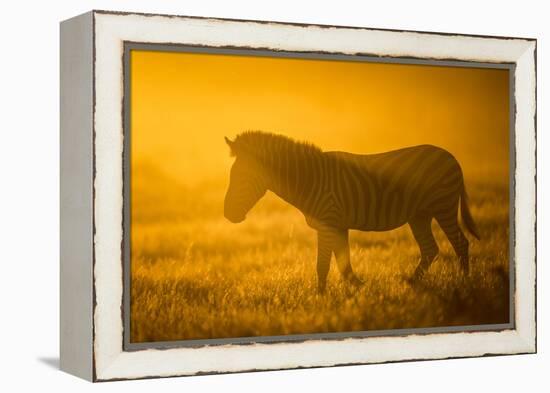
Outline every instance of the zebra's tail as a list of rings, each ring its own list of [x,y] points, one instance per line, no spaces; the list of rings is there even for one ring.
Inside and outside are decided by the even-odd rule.
[[[480,240],[479,232],[471,214],[468,204],[468,194],[467,196],[465,185],[463,184],[461,195],[460,208],[461,217],[463,223],[467,229],[476,239]]]

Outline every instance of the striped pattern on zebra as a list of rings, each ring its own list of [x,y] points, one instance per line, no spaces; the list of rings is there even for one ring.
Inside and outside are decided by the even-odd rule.
[[[317,231],[318,239],[317,262],[318,290],[324,292],[331,259],[334,253],[340,273],[346,281],[356,286],[362,283],[353,271],[350,261],[348,230],[353,229],[367,231],[387,231],[408,223],[420,250],[421,257],[413,277],[419,280],[438,255],[438,246],[432,233],[431,224],[434,217],[447,236],[459,259],[463,272],[467,275],[469,270],[468,241],[458,223],[459,202],[463,224],[474,237],[480,238],[469,209],[462,171],[458,162],[447,150],[430,145],[421,145],[375,154],[362,155],[343,152],[324,152],[312,144],[295,141],[285,136],[257,131],[249,131],[238,135],[234,141],[225,138],[235,159],[230,174],[230,183],[224,200],[224,216],[233,223],[243,222],[247,213],[264,194],[269,190],[300,210],[304,215],[309,226]]]

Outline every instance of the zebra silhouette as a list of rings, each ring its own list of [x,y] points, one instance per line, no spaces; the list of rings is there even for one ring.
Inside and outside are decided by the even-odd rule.
[[[452,154],[445,150],[431,145],[421,145],[375,154],[362,155],[343,152],[324,152],[312,144],[295,141],[285,136],[257,131],[248,131],[237,136],[234,141],[225,138],[235,159],[230,174],[230,183],[224,200],[224,216],[233,223],[242,222],[251,208],[269,190],[300,210],[304,214],[307,224],[317,231],[317,275],[319,292],[324,292],[331,259],[334,253],[341,276],[355,287],[362,283],[353,271],[350,261],[348,231],[352,229],[364,231],[388,231],[408,223],[420,250],[420,260],[412,279],[420,279],[437,256],[439,250],[431,229],[431,221],[435,218],[453,246],[465,275],[469,272],[469,242],[458,224],[459,201],[463,225],[479,240],[479,235],[468,207],[467,198],[461,167]]]

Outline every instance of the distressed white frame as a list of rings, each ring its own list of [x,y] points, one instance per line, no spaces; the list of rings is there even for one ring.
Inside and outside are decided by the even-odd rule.
[[[536,161],[536,41],[529,39],[516,39],[363,29],[339,27],[308,26],[199,18],[93,12],[95,106],[94,111],[95,155],[94,202],[94,290],[95,294],[93,352],[93,380],[103,380],[212,373],[327,366],[354,363],[372,363],[418,359],[431,359],[499,354],[531,353],[536,351],[536,257],[535,241],[536,219]],[[496,332],[443,333],[394,337],[351,338],[342,340],[311,340],[301,343],[281,343],[242,345],[225,345],[195,348],[149,349],[123,352],[123,320],[121,314],[123,287],[122,255],[121,248],[123,233],[123,41],[214,46],[248,47],[307,52],[336,52],[346,54],[368,54],[380,56],[462,60],[466,61],[515,63],[515,125],[516,147],[515,220],[515,329]]]

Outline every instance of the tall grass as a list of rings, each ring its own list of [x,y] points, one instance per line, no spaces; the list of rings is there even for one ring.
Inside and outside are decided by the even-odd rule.
[[[418,261],[419,251],[407,226],[388,232],[350,232],[352,266],[366,284],[358,290],[348,288],[341,280],[333,260],[325,296],[316,293],[316,233],[307,226],[300,212],[269,194],[251,212],[245,222],[237,225],[227,222],[222,215],[224,184],[206,184],[192,190],[172,184],[168,195],[165,190],[169,180],[157,173],[146,182],[137,182],[132,209],[131,312],[131,341],[136,342],[295,334],[504,323],[509,320],[508,191],[506,184],[485,186],[481,183],[469,185],[470,205],[482,237],[481,241],[471,240],[471,273],[467,279],[462,276],[459,265],[447,239],[434,221],[433,226],[441,254],[420,283],[412,285],[409,280]],[[143,189],[145,184],[163,191],[162,195]]]

